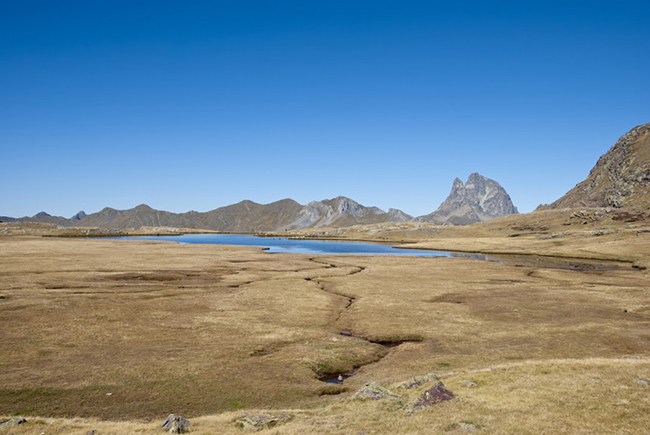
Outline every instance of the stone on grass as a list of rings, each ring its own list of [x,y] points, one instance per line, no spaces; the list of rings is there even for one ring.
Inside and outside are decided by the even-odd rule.
[[[402,389],[409,389],[416,388],[425,384],[429,382],[437,381],[437,377],[434,373],[429,373],[429,374],[417,376],[411,378],[407,380],[395,385],[395,388]]]
[[[94,429],[88,431],[87,430],[86,435],[96,435],[97,433],[98,432]]]
[[[445,387],[443,383],[440,380],[436,385],[424,391],[418,398],[409,408],[409,414],[412,414],[426,408],[442,402],[454,399],[455,395]]]
[[[171,414],[167,417],[165,422],[161,425],[168,433],[177,434],[188,432],[190,427],[190,423],[189,420],[179,415]]]
[[[647,380],[643,379],[638,379],[637,378],[636,383],[640,385],[647,386],[650,384]]]
[[[375,382],[372,382],[365,385],[355,393],[352,397],[352,399],[367,399],[374,400],[387,399],[400,400],[399,396],[394,393],[390,390],[386,388]]]
[[[464,380],[459,382],[459,384],[468,388],[475,388],[479,385],[478,384],[470,380]]]
[[[479,430],[483,429],[482,428],[482,426],[476,424],[464,422],[459,422],[461,423],[455,423],[450,426],[445,430],[448,432],[456,432],[454,433],[463,432],[471,432]]]
[[[475,430],[479,428],[475,425],[474,424],[461,422],[460,424],[459,422],[460,429],[467,432]]]
[[[10,417],[12,418],[0,419],[0,426],[1,428],[17,426],[26,422],[25,418],[19,417]]]
[[[288,414],[249,414],[236,420],[235,425],[245,430],[257,431],[274,427],[290,420],[292,416]]]

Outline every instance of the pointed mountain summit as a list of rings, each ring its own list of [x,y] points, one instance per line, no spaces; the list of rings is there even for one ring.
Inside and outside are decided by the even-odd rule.
[[[634,128],[620,138],[605,155],[600,158],[586,179],[577,185],[562,197],[548,207],[553,208],[596,207],[636,208],[646,210],[650,209],[650,122]]]
[[[69,219],[74,220],[79,221],[83,219],[88,215],[83,211],[84,210],[80,211]]]
[[[389,208],[387,214],[389,218],[388,222],[408,222],[413,220],[413,216],[410,215],[406,213],[401,210],[392,208]]]
[[[458,177],[454,180],[450,194],[437,210],[430,214],[416,218],[415,221],[443,224],[466,225],[495,218],[518,213],[517,209],[513,204],[511,199],[505,190],[498,182],[483,176],[478,173],[472,173],[465,184]]]

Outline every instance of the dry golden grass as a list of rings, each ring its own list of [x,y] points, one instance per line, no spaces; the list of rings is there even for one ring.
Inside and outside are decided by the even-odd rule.
[[[650,388],[636,381],[650,379],[650,274],[643,271],[571,271],[516,266],[455,258],[328,256],[312,257],[294,254],[268,254],[256,248],[119,240],[0,237],[0,328],[4,354],[0,360],[0,414],[25,416],[29,423],[0,433],[84,434],[94,428],[99,434],[160,433],[159,423],[171,412],[189,416],[194,434],[241,433],[233,424],[234,419],[257,408],[293,413],[293,421],[266,432],[270,434],[353,433],[457,433],[459,422],[473,423],[489,434],[592,433],[647,434]],[[388,385],[428,372],[437,373],[459,398],[409,417],[396,403],[348,401],[351,391],[372,380]],[[612,240],[608,236],[568,239],[568,247],[549,244],[569,255],[587,251],[620,259],[642,258],[646,233]],[[547,241],[533,237],[469,239],[455,235],[426,242],[432,245],[454,242],[478,245],[520,243],[527,254],[542,249]],[[317,380],[316,372],[348,370],[357,365],[364,365],[337,390]],[[384,359],[385,347],[339,334],[342,329],[374,341],[419,339],[392,349]],[[478,388],[464,388],[459,382],[468,379],[478,383]],[[423,388],[407,392],[404,402],[415,398]],[[336,396],[320,396],[326,392],[343,392]]]
[[[647,360],[613,359],[596,359],[531,361],[495,366],[490,369],[467,371],[444,377],[443,381],[458,397],[454,400],[440,404],[409,417],[402,406],[430,384],[404,394],[403,402],[339,400],[309,409],[281,409],[276,412],[293,414],[293,419],[287,423],[263,432],[271,435],[336,434],[398,434],[464,433],[459,426],[460,422],[472,424],[483,434],[518,434],[527,435],[568,433],[573,434],[645,434],[650,423],[650,401],[647,387],[636,382],[640,378],[650,377],[650,364]],[[49,435],[84,435],[89,430],[96,429],[98,434],[112,435],[125,434],[162,434],[158,422],[120,422],[91,419],[57,419],[34,417],[22,426],[11,428],[10,432],[16,435],[40,433],[44,432]],[[218,434],[231,435],[244,433],[232,423],[246,412],[225,412],[217,415],[191,418],[191,432],[199,435]],[[477,384],[476,389],[463,386],[464,380],[471,380]]]

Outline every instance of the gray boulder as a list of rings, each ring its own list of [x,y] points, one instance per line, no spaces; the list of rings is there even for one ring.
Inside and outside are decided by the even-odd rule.
[[[188,432],[190,427],[190,423],[189,420],[179,415],[171,414],[167,417],[165,422],[161,425],[168,433],[177,434]]]
[[[0,419],[0,428],[11,427],[16,426],[22,424],[26,422],[26,419],[25,419],[21,417],[10,417],[12,418]]]
[[[364,400],[368,399],[373,400],[387,399],[398,400],[401,398],[390,390],[386,388],[375,382],[372,382],[365,385],[355,393],[352,397],[352,399],[360,399]]]
[[[432,382],[437,380],[437,376],[433,373],[429,373],[429,374],[417,376],[411,378],[405,381],[395,385],[395,388],[400,389],[411,389],[419,387],[427,383]]]

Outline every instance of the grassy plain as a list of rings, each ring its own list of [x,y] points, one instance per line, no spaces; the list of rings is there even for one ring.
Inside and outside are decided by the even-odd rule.
[[[457,258],[272,255],[255,248],[125,240],[65,239],[13,236],[0,237],[0,330],[4,353],[0,361],[0,415],[23,415],[29,422],[0,433],[84,434],[94,428],[99,434],[160,433],[159,425],[169,412],[190,417],[194,434],[241,433],[232,421],[253,410],[289,412],[294,419],[265,433],[299,434],[461,433],[460,423],[469,423],[485,434],[598,433],[644,434],[650,423],[650,302],[650,275],[645,270],[577,271],[508,265]],[[343,237],[419,241],[424,247],[511,251],[625,260],[645,265],[650,237],[641,227],[609,226],[611,232],[596,236],[586,223],[558,237],[544,238],[554,232],[507,237],[512,225],[507,220],[497,229],[442,229],[429,226],[377,231],[377,227],[354,230]],[[388,386],[431,371],[437,373],[458,398],[409,416],[393,401],[364,402],[349,400],[352,391],[373,380]],[[317,379],[318,373],[345,371],[361,366],[341,387],[324,384]],[[371,341],[416,340],[388,350],[379,344],[340,335],[342,329]],[[416,397],[424,388],[401,391],[404,402]],[[474,389],[462,385],[465,379],[477,383]]]

